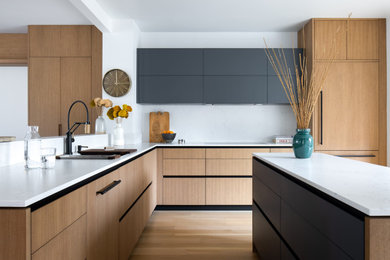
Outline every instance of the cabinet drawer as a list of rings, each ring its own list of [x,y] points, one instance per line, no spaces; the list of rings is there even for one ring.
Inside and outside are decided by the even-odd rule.
[[[152,202],[152,186],[150,186],[145,192],[142,196],[131,209],[123,218],[119,224],[119,259],[129,259],[129,257],[144,229],[154,209],[154,206]]]
[[[252,220],[253,230],[253,244],[257,251],[261,259],[269,259],[276,260],[281,258],[280,250],[281,244],[281,240],[278,235],[273,229],[258,208],[254,204],[252,214],[253,222]]]
[[[163,176],[170,175],[184,176],[189,175],[205,175],[205,159],[164,159],[163,162]]]
[[[253,153],[267,153],[271,150],[268,148],[252,148],[248,149],[236,148],[210,148],[206,149],[206,158],[210,159],[251,159]]]
[[[32,256],[32,260],[51,260],[55,259],[62,260],[66,260],[70,259],[75,260],[85,260],[87,257],[87,249],[86,242],[87,238],[86,231],[86,215],[84,215],[59,234],[45,245],[35,252]],[[50,224],[50,221],[46,222]]]
[[[173,159],[200,159],[205,158],[205,149],[201,148],[188,149],[184,148],[164,148],[163,151],[163,159],[168,159],[166,158]]]
[[[236,175],[236,176],[240,175],[244,175],[248,176],[252,175],[252,164],[250,159],[207,159],[206,162],[206,175]]]
[[[283,177],[268,167],[254,159],[253,162],[253,176],[257,177],[260,180],[269,188],[275,193],[280,196],[281,190],[281,179],[285,177]]]
[[[205,205],[205,178],[163,178],[163,205]]]
[[[369,163],[378,164],[379,162],[378,155],[378,151],[321,151],[321,153],[324,153],[341,157],[360,161]]]
[[[282,181],[282,200],[289,204],[292,209],[326,237],[341,248],[354,259],[363,259],[364,255],[364,221],[359,219],[307,190],[295,183],[285,178]]]
[[[252,205],[252,178],[206,178],[206,205]]]
[[[280,231],[280,206],[281,200],[279,196],[277,195],[265,185],[256,177],[253,177],[253,199],[260,207],[264,213],[268,218],[277,230]]]
[[[271,148],[270,151],[272,153],[291,153],[293,152],[293,148]]]
[[[87,199],[86,191],[86,187],[84,186],[38,209],[31,214],[32,236],[32,252],[34,252],[70,225],[84,214],[86,213],[87,204],[86,203]]]
[[[352,259],[347,255],[338,247],[334,244],[326,237],[315,228],[307,222],[283,201],[281,202],[281,231],[283,237],[286,241],[294,250],[297,255],[300,259],[316,259],[320,260],[335,259]]]

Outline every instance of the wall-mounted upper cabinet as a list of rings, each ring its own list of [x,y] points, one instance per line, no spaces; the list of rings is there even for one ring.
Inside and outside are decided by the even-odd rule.
[[[29,25],[29,45],[30,57],[60,57],[91,56],[91,26],[87,25],[79,25],[75,26],[69,25]]]
[[[28,62],[28,41],[27,34],[18,33],[16,34],[10,34],[0,34],[0,65],[11,66],[26,66]]]
[[[138,61],[137,102],[152,104],[175,104],[186,103],[209,104],[289,104],[284,91],[273,69],[269,64],[267,56],[264,49],[224,49],[138,49]],[[294,72],[293,49],[283,49],[289,69]],[[297,63],[299,51],[295,51]]]
[[[292,75],[296,75],[295,70],[296,65],[299,70],[299,65],[300,55],[302,55],[303,51],[302,49],[285,48],[281,49],[280,48],[276,48],[272,50],[271,51],[270,49],[273,59],[275,54],[276,55],[280,61],[284,61],[284,57],[286,60],[288,69],[283,72],[290,71]],[[277,76],[277,74],[274,69],[272,65],[268,60],[268,58],[267,57],[268,65],[268,71],[267,75],[270,76]],[[274,58],[275,62],[277,61]]]
[[[315,31],[315,36],[314,44],[315,52],[314,59],[331,59],[330,53],[332,52],[332,48],[337,50],[336,54],[334,58],[337,59],[346,59],[346,50],[347,44],[346,27],[347,25],[345,20],[319,20],[314,23]]]
[[[219,75],[217,76],[226,75],[238,76],[241,75],[267,75],[267,58],[264,49],[205,49],[203,53],[204,55],[204,75]]]
[[[378,59],[378,20],[352,20],[347,22],[348,29],[347,40],[348,38],[347,55],[347,59]]]
[[[201,49],[138,49],[138,75],[167,75],[171,76],[180,75],[202,75],[203,71],[203,55]]]

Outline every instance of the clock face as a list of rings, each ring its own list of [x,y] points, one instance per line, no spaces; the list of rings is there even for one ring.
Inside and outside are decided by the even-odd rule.
[[[105,75],[103,79],[103,87],[106,93],[114,97],[119,97],[123,96],[130,90],[131,86],[131,80],[127,73],[119,69],[115,69],[108,71]]]

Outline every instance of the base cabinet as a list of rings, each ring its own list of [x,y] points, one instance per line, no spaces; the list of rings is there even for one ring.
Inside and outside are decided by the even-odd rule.
[[[206,205],[250,205],[252,200],[252,178],[206,178]]]

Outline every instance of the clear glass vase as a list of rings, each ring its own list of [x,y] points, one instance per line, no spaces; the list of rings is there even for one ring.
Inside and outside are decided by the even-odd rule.
[[[113,145],[116,146],[123,146],[125,143],[124,134],[124,130],[122,124],[122,122],[123,118],[119,117],[114,119],[116,123],[113,130]]]
[[[105,120],[101,115],[99,116],[98,117],[95,122],[95,134],[104,134],[106,133],[106,129]]]
[[[29,126],[28,125],[26,134],[24,140],[24,149],[25,167],[28,168],[41,168],[42,166],[41,153],[41,141],[40,136],[38,132],[39,127],[37,126]]]

